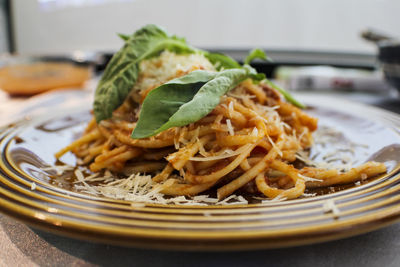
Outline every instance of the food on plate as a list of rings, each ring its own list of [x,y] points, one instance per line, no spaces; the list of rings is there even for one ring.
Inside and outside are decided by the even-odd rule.
[[[304,154],[313,144],[312,134],[317,128],[317,119],[307,114],[302,104],[249,65],[253,59],[268,59],[262,50],[256,49],[250,52],[242,65],[225,55],[208,52],[191,47],[183,39],[170,35],[155,25],[147,25],[130,36],[120,35],[125,41],[124,47],[116,53],[108,65],[97,87],[93,108],[93,117],[82,136],[56,154],[57,159],[70,151],[76,155],[79,164],[90,168],[90,177],[109,177],[104,180],[96,178],[101,185],[89,186],[81,172],[75,172],[77,179],[85,185],[86,192],[111,196],[110,189],[115,184],[122,184],[122,188],[139,193],[138,187],[150,184],[150,189],[142,189],[142,195],[154,195],[159,193],[170,197],[208,195],[214,196],[220,201],[234,194],[243,194],[271,199],[294,199],[303,196],[306,188],[325,187],[340,184],[346,184],[377,175],[386,171],[385,165],[377,162],[368,162],[344,172],[333,169],[325,169],[301,164]]]
[[[10,65],[0,68],[0,89],[1,89],[13,95],[31,95],[41,93],[52,89],[69,88],[78,88],[83,86],[84,82],[88,80],[90,76],[89,68],[77,66],[71,63],[49,62],[34,62],[32,63]]]

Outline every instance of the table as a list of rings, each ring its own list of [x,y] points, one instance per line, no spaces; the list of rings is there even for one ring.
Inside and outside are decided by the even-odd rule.
[[[319,244],[282,249],[232,252],[203,252],[163,251],[113,246],[82,241],[59,236],[32,228],[4,215],[0,215],[0,266],[141,266],[280,266],[400,266],[400,223],[373,232],[350,238]],[[400,100],[385,94],[378,95],[359,93],[328,93],[334,97],[341,97],[378,106],[400,114]],[[66,91],[52,95],[44,95],[37,97],[35,101],[28,99],[11,99],[20,105],[9,105],[9,107],[14,106],[13,110],[8,110],[14,119],[25,115],[17,110],[20,109],[35,111],[34,106],[38,106],[38,102],[45,101],[49,105],[60,105],[60,102],[55,100],[63,93],[64,105],[68,103],[73,107],[73,101],[68,101],[71,92]],[[0,109],[4,106],[1,101],[11,100],[4,96],[0,101]],[[4,119],[10,119],[4,113],[0,112]],[[82,96],[90,97],[89,93],[82,92]],[[5,120],[0,120],[3,125]]]
[[[121,247],[85,242],[63,237],[32,229],[10,218],[0,215],[0,266],[133,266],[258,266],[385,266],[400,266],[400,223],[367,234],[347,239],[306,246],[282,249],[234,252],[193,252],[171,251],[160,251]]]

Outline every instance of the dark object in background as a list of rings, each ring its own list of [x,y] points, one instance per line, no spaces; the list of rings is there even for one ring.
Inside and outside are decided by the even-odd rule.
[[[379,45],[379,51],[378,58],[381,63],[385,78],[390,84],[398,90],[400,90],[400,42],[395,43],[391,41],[386,41]]]
[[[361,33],[363,38],[376,44],[379,50],[378,55],[378,60],[380,61],[383,72],[386,80],[391,85],[400,91],[400,41],[397,39],[375,30],[369,29]]]

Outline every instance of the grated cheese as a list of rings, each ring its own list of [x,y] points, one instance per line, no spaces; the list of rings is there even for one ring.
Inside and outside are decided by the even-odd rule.
[[[181,76],[189,72],[200,69],[211,71],[215,71],[215,67],[210,62],[202,53],[182,54],[178,54],[165,50],[157,57],[141,61],[140,66],[140,71],[138,79],[132,90],[130,97],[132,97],[135,101],[140,102],[140,92],[150,88],[154,88],[165,83],[173,78]]]
[[[333,200],[331,199],[329,199],[325,201],[324,200],[323,207],[322,206],[324,213],[332,213],[334,217],[335,218],[339,218],[340,211]]]
[[[310,177],[303,175],[299,173],[298,172],[298,176],[301,178],[306,182],[322,182],[322,180],[320,179]]]
[[[234,106],[232,105],[234,105],[233,101],[230,101],[228,105],[228,109],[229,117],[232,117],[232,115],[234,111]]]
[[[361,153],[360,149],[364,149],[368,147],[367,145],[356,143],[351,141],[343,135],[343,133],[331,127],[325,126],[320,126],[317,131],[313,133],[314,140],[314,144],[309,154],[307,151],[298,151],[296,154],[296,158],[300,160],[309,166],[328,170],[335,169],[341,172],[349,171],[355,165],[359,163],[355,154]]]
[[[95,194],[96,194],[96,191],[90,186],[85,182],[83,173],[78,169],[76,169],[74,173],[76,177],[84,186],[87,191],[92,193]]]
[[[69,171],[74,169],[74,167],[69,165],[52,165],[54,166],[49,166],[41,168],[44,171],[55,171],[57,175],[62,175],[65,171]]]
[[[198,157],[190,157],[189,159],[192,161],[210,161],[222,159],[227,158],[241,154],[244,151],[248,148],[249,144],[245,145],[243,145],[243,146],[234,151],[233,151],[230,149],[224,149],[221,154],[215,155],[216,156]]]
[[[230,119],[226,119],[226,122],[228,129],[229,134],[232,136],[235,134],[234,131],[233,127],[232,126],[231,121]]]
[[[261,201],[262,204],[271,203],[279,202],[287,200],[287,198],[282,196],[282,195],[279,194],[279,195],[272,199],[266,199]]]
[[[244,204],[248,204],[248,201],[243,198],[244,197],[238,196],[233,194],[223,200],[216,203],[216,204],[221,205],[229,205]],[[228,202],[232,200],[236,200],[233,202]]]
[[[306,197],[313,197],[317,195],[316,193],[303,193],[303,196]]]
[[[80,192],[92,195],[108,197],[110,198],[123,200],[132,201],[132,207],[144,207],[146,203],[165,204],[190,205],[206,206],[211,204],[214,205],[224,205],[247,204],[249,203],[244,197],[233,195],[221,201],[216,198],[209,197],[209,195],[199,195],[192,197],[181,196],[173,197],[168,197],[161,193],[162,189],[172,185],[174,183],[178,180],[170,178],[162,184],[153,182],[150,175],[133,174],[126,178],[112,177],[102,177],[97,173],[89,176],[85,178],[82,171],[78,169],[74,171],[78,181],[74,184],[74,189]],[[95,185],[91,185],[86,182],[90,176],[95,177],[96,181],[101,181],[103,179],[102,183]],[[90,181],[93,181],[93,177]]]
[[[276,145],[270,137],[271,136],[267,135],[267,138],[280,157],[282,157],[283,153],[282,152]]]
[[[252,131],[251,135],[257,137],[258,135],[258,130],[255,126]]]
[[[228,110],[228,106],[224,103],[223,103],[219,105],[223,106],[226,110]]]

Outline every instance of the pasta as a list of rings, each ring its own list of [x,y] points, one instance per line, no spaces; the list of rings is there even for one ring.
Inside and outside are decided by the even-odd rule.
[[[317,128],[317,119],[284,100],[279,92],[265,82],[255,83],[250,79],[244,80],[233,89],[221,97],[220,102],[208,115],[189,125],[170,128],[151,137],[140,139],[131,139],[131,132],[136,126],[142,102],[151,90],[173,78],[180,77],[194,70],[201,69],[215,70],[208,60],[199,55],[184,56],[165,51],[159,57],[143,61],[138,81],[127,99],[113,114],[112,118],[96,123],[94,117],[88,124],[82,136],[56,154],[57,159],[70,151],[76,155],[81,165],[88,166],[92,172],[108,171],[130,175],[134,173],[151,174],[153,182],[162,185],[159,190],[165,195],[174,196],[194,196],[206,191],[213,192],[221,200],[239,191],[246,191],[254,196],[262,195],[267,198],[295,199],[303,196],[306,188],[316,188],[348,183],[375,176],[386,171],[384,163],[368,162],[346,172],[317,168],[309,166],[297,168],[298,152],[308,150],[313,144],[312,134]],[[172,63],[186,61],[185,66]],[[168,63],[168,71],[160,71]],[[156,77],[153,73],[163,73]]]

